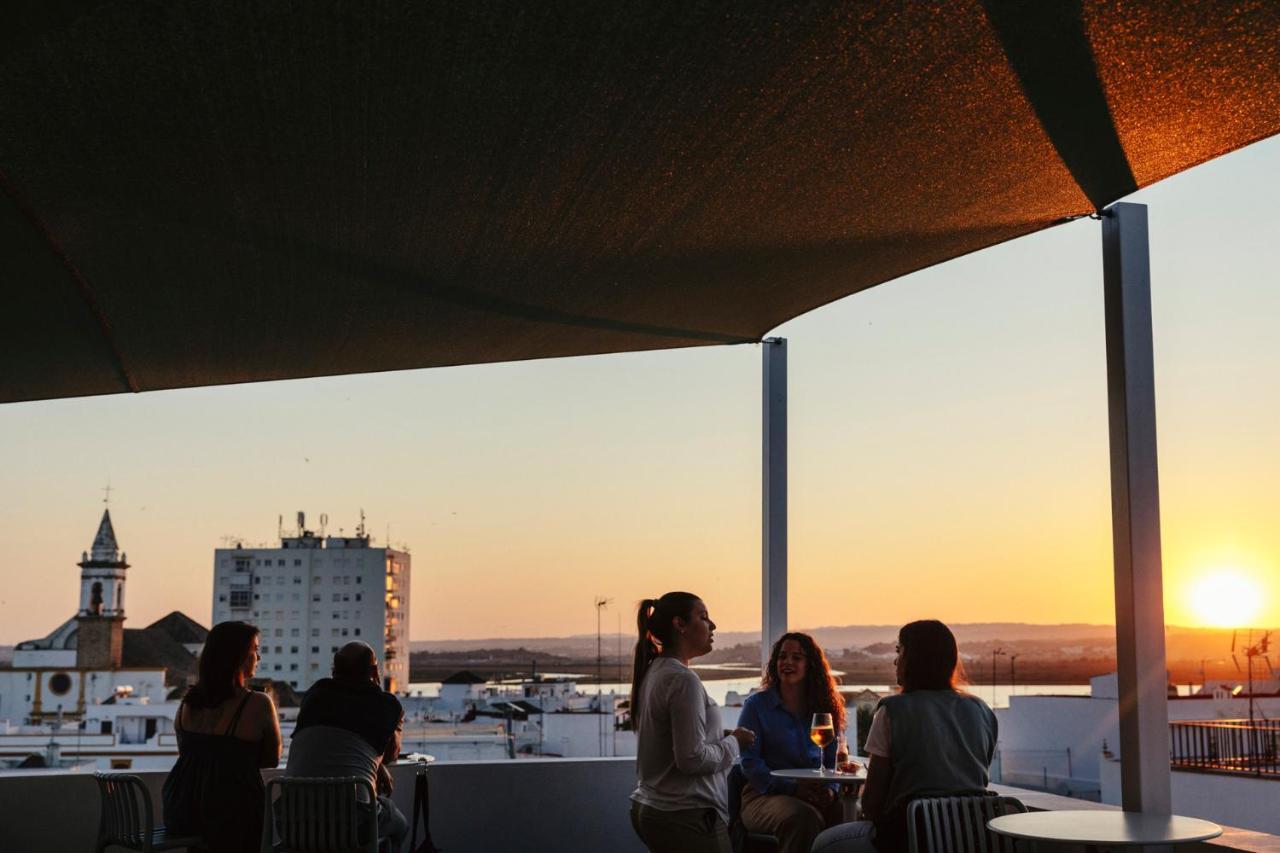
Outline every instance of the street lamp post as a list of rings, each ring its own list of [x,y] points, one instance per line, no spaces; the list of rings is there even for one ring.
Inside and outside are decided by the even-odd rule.
[[[996,660],[997,656],[1003,656],[1006,654],[1002,648],[995,648],[992,652],[992,707],[994,708],[996,704]]]

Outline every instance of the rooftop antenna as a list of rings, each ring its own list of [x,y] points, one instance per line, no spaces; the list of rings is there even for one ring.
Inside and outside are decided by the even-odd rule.
[[[600,714],[599,721],[599,755],[603,757],[605,740],[604,721],[604,711],[602,693],[602,671],[603,667],[601,621],[602,613],[613,600],[600,596],[596,596],[594,602],[597,618],[597,710]]]
[[[282,539],[284,538],[283,525],[283,515],[278,513],[278,538]]]
[[[300,537],[304,535],[305,531],[305,512],[299,510],[296,515],[298,532],[297,535]]]
[[[360,523],[357,529],[357,536],[361,538],[366,536],[365,514],[362,507],[359,512]]]
[[[104,493],[103,501],[104,505],[109,505],[110,492],[112,491],[112,487],[110,484],[109,478],[107,484],[103,489]]]
[[[323,539],[325,532],[328,522],[328,517],[326,513],[321,513],[320,518],[320,535]]]

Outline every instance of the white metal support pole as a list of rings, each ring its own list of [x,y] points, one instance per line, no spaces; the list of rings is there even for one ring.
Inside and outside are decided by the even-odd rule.
[[[763,343],[762,497],[762,672],[766,665],[772,645],[787,629],[787,397],[786,340],[782,338],[767,338]]]
[[[1171,784],[1165,651],[1149,253],[1146,205],[1119,202],[1104,211],[1102,226],[1112,499],[1122,801],[1124,811],[1171,814]]]

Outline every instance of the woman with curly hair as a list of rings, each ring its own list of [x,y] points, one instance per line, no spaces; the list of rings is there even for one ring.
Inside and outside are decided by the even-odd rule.
[[[820,757],[825,767],[834,767],[836,741],[821,749],[810,740],[810,723],[813,713],[830,713],[836,733],[845,730],[845,708],[823,652],[811,636],[797,632],[783,634],[773,646],[761,690],[746,699],[739,723],[756,734],[755,744],[742,750],[741,766],[747,782],[743,790],[741,818],[748,831],[772,834],[779,839],[782,853],[807,853],[815,837],[827,826],[841,822],[841,811],[835,784],[772,778],[771,770],[791,768],[817,768]]]

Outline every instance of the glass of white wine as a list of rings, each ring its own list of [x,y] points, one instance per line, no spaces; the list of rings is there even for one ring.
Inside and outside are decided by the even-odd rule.
[[[826,771],[824,762],[825,748],[834,741],[835,735],[831,713],[817,713],[813,715],[810,730],[810,739],[820,748],[819,759],[819,772],[825,775]]]

